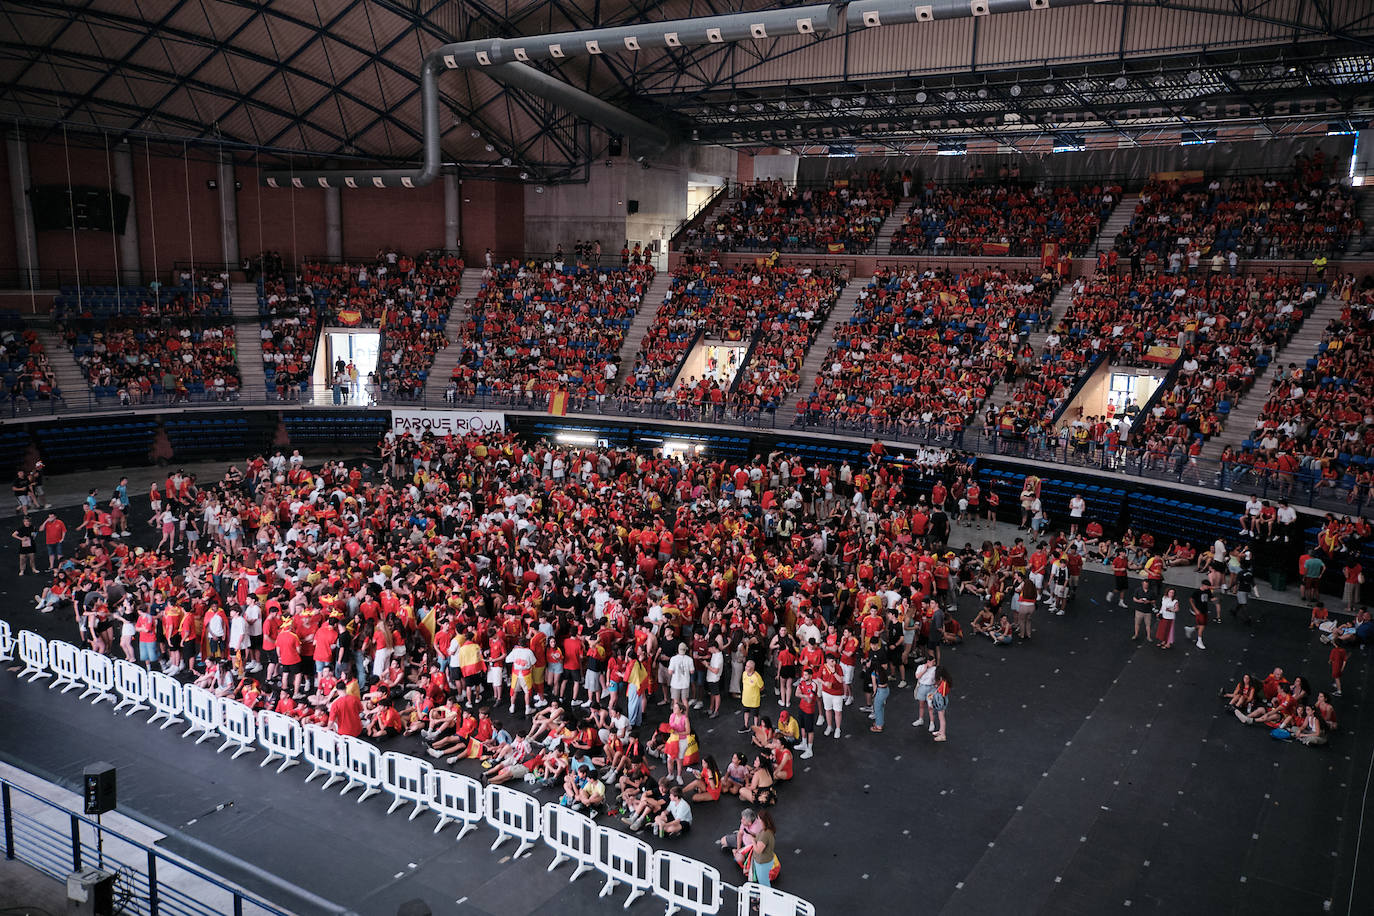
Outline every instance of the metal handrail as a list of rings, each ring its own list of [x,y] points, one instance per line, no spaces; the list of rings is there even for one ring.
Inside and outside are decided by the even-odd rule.
[[[232,885],[183,858],[130,837],[87,816],[0,777],[0,820],[3,824],[4,858],[21,861],[58,880],[64,880],[71,871],[79,870],[84,862],[99,861],[118,866],[135,912],[158,916],[162,914],[215,914],[214,909],[167,882],[168,873],[183,873],[223,891],[233,901],[233,912],[242,913],[245,904],[274,916],[290,916],[304,907],[321,913],[348,914],[345,908],[246,863],[236,863],[251,875],[276,887],[293,900],[289,909]],[[61,815],[71,827],[68,834],[24,814],[15,807],[15,793]],[[103,853],[104,840],[112,839],[138,850],[139,862],[115,862],[112,855]],[[83,839],[83,832],[96,838],[94,845]]]

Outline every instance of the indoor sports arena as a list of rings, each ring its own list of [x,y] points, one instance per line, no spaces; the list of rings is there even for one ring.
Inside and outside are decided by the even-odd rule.
[[[1374,440],[1374,11],[1368,0],[262,0],[0,0],[0,473],[13,481],[0,527],[0,913],[233,916],[1010,914],[1374,913],[1374,703],[1371,698]]]

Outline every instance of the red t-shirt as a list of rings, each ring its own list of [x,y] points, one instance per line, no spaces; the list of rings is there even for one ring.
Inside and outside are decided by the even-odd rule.
[[[300,639],[292,630],[283,630],[277,637],[276,642],[279,663],[284,666],[297,664],[301,661],[300,652]]]
[[[350,693],[345,693],[332,702],[330,707],[329,718],[330,723],[336,725],[339,734],[347,736],[358,737],[362,732],[362,724],[361,720],[362,706],[360,699]]]

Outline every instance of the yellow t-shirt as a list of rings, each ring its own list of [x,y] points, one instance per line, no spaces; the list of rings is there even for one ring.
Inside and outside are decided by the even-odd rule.
[[[762,676],[759,672],[755,671],[751,673],[747,672],[742,676],[742,705],[747,708],[756,709],[761,705],[761,692],[764,681]]]

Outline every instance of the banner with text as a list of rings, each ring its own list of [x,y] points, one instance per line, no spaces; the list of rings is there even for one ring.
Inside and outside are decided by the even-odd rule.
[[[471,434],[501,432],[505,430],[505,413],[488,411],[436,409],[392,409],[392,430],[397,436],[408,433],[418,437],[429,431],[437,437],[452,435],[461,436]]]

